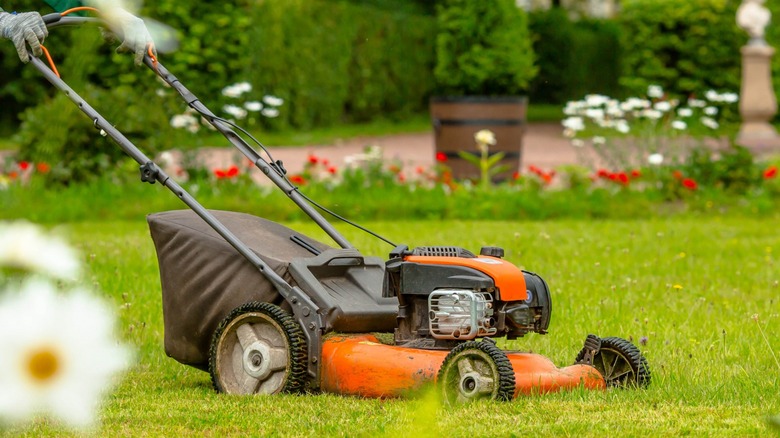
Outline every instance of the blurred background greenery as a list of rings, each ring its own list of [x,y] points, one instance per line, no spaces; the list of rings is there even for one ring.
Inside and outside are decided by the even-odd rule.
[[[736,0],[625,0],[610,18],[594,18],[582,13],[584,1],[553,1],[551,9],[520,9],[518,19],[477,23],[477,15],[451,13],[489,3],[499,11],[516,4],[515,0],[476,2],[461,0],[241,0],[233,2],[182,2],[163,0],[145,2],[141,13],[177,29],[180,46],[176,52],[162,55],[162,62],[208,105],[217,109],[229,101],[220,91],[229,84],[246,81],[253,86],[252,97],[277,96],[286,101],[278,117],[261,119],[255,129],[271,132],[305,132],[326,127],[382,122],[420,124],[431,96],[457,93],[459,84],[445,81],[448,69],[464,90],[474,79],[457,68],[458,46],[442,40],[444,28],[453,27],[489,34],[484,40],[517,47],[504,56],[488,57],[489,47],[484,48],[477,76],[495,77],[508,65],[523,71],[514,80],[521,86],[509,87],[511,93],[530,96],[530,118],[561,120],[560,105],[589,93],[602,93],[619,98],[647,91],[648,84],[656,84],[676,96],[700,95],[710,89],[739,92],[740,48],[748,38],[735,24]],[[206,140],[170,127],[171,115],[184,111],[180,101],[144,68],[135,68],[129,56],[115,54],[94,29],[54,30],[46,41],[67,82],[110,120],[121,124],[123,132],[152,154],[165,147],[201,147]],[[33,70],[19,63],[11,44],[0,44],[0,96],[5,110],[0,114],[0,148],[18,149],[22,160],[73,163],[66,178],[78,178],[79,171],[108,165],[123,152],[96,140],[89,122]],[[39,0],[12,1],[7,9],[47,11]],[[767,41],[777,48],[780,38],[777,25],[767,28]],[[766,5],[780,17],[780,4],[773,2]],[[780,75],[780,58],[774,57],[774,75]]]

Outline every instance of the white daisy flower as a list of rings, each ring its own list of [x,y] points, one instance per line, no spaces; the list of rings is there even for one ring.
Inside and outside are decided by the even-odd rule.
[[[596,120],[603,120],[605,116],[605,112],[603,109],[599,108],[588,108],[585,112],[585,116],[591,119]]]
[[[484,129],[475,133],[474,137],[476,142],[481,145],[496,145],[496,139],[495,135],[491,130]]]
[[[69,426],[84,427],[95,423],[97,410],[103,396],[112,384],[113,377],[129,365],[130,351],[118,345],[112,335],[114,320],[112,310],[83,290],[74,291],[66,296],[57,294],[52,284],[42,280],[29,280],[21,286],[19,293],[11,293],[0,300],[0,370],[0,420],[22,422],[42,413],[63,421]]]
[[[227,97],[236,98],[240,97],[243,94],[252,90],[252,86],[247,82],[242,82],[233,84],[226,87],[222,89],[222,94]]]
[[[664,158],[660,153],[655,153],[648,156],[648,163],[652,165],[659,165],[663,163],[664,159]]]
[[[714,130],[719,128],[719,126],[718,122],[713,119],[709,117],[702,117],[701,119],[701,123],[707,127]]]
[[[74,280],[78,278],[81,269],[79,259],[75,251],[63,240],[57,237],[48,236],[43,234],[40,228],[32,224],[23,222],[11,223],[0,223],[0,267],[4,266],[44,274],[63,279]]]
[[[227,97],[236,98],[240,97],[242,93],[234,86],[231,85],[226,87],[222,89],[222,94]]]
[[[648,85],[647,95],[652,98],[659,98],[663,97],[664,94],[663,89],[660,85],[650,85],[649,87]]]
[[[262,109],[261,114],[266,117],[270,118],[274,118],[278,116],[279,115],[279,111],[275,108],[274,108],[267,107]]]
[[[738,102],[739,98],[738,94],[736,93],[725,93],[721,95],[721,99],[723,102],[730,103],[734,103]]]
[[[706,106],[707,105],[706,101],[698,99],[689,99],[687,104],[691,107],[698,108],[702,108]]]
[[[170,122],[171,126],[178,129],[187,128],[194,124],[198,124],[198,119],[190,114],[179,114],[181,115],[176,115],[172,117]]]
[[[586,105],[586,103],[582,101],[568,101],[563,111],[566,116],[572,116],[578,114]]]
[[[240,120],[245,118],[248,114],[246,110],[238,106],[234,105],[226,105],[221,109],[226,113]]]
[[[607,96],[595,94],[592,94],[585,96],[585,100],[588,106],[595,107],[601,106],[605,104],[610,100]]]
[[[584,122],[582,117],[578,117],[574,116],[575,117],[568,117],[562,121],[562,125],[567,129],[574,131],[579,131],[585,129]]]
[[[714,116],[718,114],[718,109],[715,107],[710,106],[705,108],[704,108],[703,112],[707,115],[710,116]]]
[[[615,129],[619,132],[625,134],[626,134],[630,131],[630,127],[627,121],[623,119],[619,120],[615,123]]]
[[[263,102],[268,105],[277,107],[283,105],[284,101],[284,100],[278,97],[271,95],[267,95],[263,97]]]
[[[678,116],[681,117],[685,118],[690,117],[693,115],[693,110],[690,108],[680,108],[677,112]]]
[[[687,124],[683,121],[679,120],[676,120],[671,123],[671,127],[674,129],[679,130],[684,130],[687,128]]]
[[[602,136],[596,136],[592,138],[592,141],[594,145],[602,145],[606,143],[606,139]]]
[[[255,101],[249,101],[251,102],[247,102],[244,104],[244,108],[249,111],[255,112],[259,111],[263,109],[263,105],[261,102]]]
[[[671,110],[672,106],[670,102],[666,101],[659,101],[654,104],[654,109],[655,109],[662,112],[666,112],[670,110]]]

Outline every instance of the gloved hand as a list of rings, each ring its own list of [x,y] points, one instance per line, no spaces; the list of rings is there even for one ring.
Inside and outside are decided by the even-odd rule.
[[[20,60],[25,63],[29,62],[29,54],[27,48],[28,43],[36,57],[42,54],[41,45],[48,34],[46,26],[40,14],[36,12],[31,12],[12,14],[5,12],[0,12],[0,35],[4,38],[12,40],[18,53]]]
[[[117,7],[107,13],[107,20],[114,30],[123,40],[122,44],[117,48],[117,52],[133,52],[135,64],[140,65],[143,61],[144,56],[147,52],[147,47],[151,45],[155,57],[158,56],[154,47],[153,40],[143,20],[139,18],[122,8]]]

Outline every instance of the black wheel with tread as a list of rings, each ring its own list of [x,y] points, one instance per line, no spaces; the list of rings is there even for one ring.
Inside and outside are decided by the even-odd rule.
[[[444,402],[450,405],[463,404],[479,399],[488,399],[504,401],[512,400],[515,390],[515,377],[513,368],[505,352],[500,349],[489,339],[481,342],[471,341],[465,342],[457,346],[447,355],[442,364],[437,377],[437,383]]]
[[[627,340],[619,337],[611,337],[601,338],[596,352],[588,351],[591,334],[583,350],[577,355],[577,362],[581,364],[583,359],[593,359],[591,365],[595,367],[605,379],[607,387],[645,387],[650,384],[651,376],[649,365],[639,349],[634,344]]]
[[[262,302],[250,302],[234,309],[220,323],[213,335],[209,355],[209,367],[212,383],[216,391],[231,394],[254,394],[296,393],[304,391],[307,375],[307,349],[306,342],[299,324],[287,313],[276,305]]]

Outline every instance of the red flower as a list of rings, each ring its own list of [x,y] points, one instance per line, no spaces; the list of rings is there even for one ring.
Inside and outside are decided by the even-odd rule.
[[[445,153],[441,152],[437,152],[435,156],[436,161],[443,163],[447,161],[447,156]]]
[[[597,176],[600,177],[605,178],[609,178],[610,174],[610,172],[605,169],[602,168],[597,171]]]
[[[18,163],[18,167],[23,171],[27,171],[30,166],[30,163],[26,161],[22,161]]]
[[[45,174],[49,172],[51,168],[50,167],[47,163],[43,162],[39,162],[36,166],[37,171],[40,173]]]
[[[318,157],[312,154],[309,154],[308,158],[308,162],[312,164],[317,164],[319,161]]]
[[[227,169],[226,176],[229,178],[235,177],[239,175],[239,168],[236,166],[234,165]]]
[[[213,172],[217,179],[222,179],[227,178],[227,172],[221,169],[214,169],[214,171]]]
[[[515,171],[512,176],[512,179],[515,180],[519,180],[521,175],[519,171]]]
[[[423,166],[417,166],[415,170],[418,175],[424,174],[425,170]]]
[[[776,177],[778,172],[778,167],[773,165],[766,169],[763,174],[764,179],[771,179]]]
[[[636,169],[635,169],[631,171],[631,177],[633,178],[637,178],[641,177],[641,173],[640,170]]]
[[[292,183],[300,185],[305,185],[306,183],[306,181],[303,176],[299,175],[293,175],[289,178]]]
[[[322,165],[324,166],[328,166],[329,164],[329,160],[325,159],[322,160]]]
[[[14,171],[11,171],[8,175],[8,176],[11,180],[15,180],[18,176],[18,172]]]
[[[334,166],[332,166],[327,169],[327,170],[330,174],[335,175],[337,172],[337,168]]]
[[[681,182],[684,187],[689,189],[690,190],[696,190],[698,186],[698,185],[694,180],[689,178],[684,178]]]
[[[626,187],[629,183],[629,179],[628,175],[624,172],[621,172],[617,174],[617,182],[618,182]]]
[[[554,172],[548,173],[540,172],[539,176],[541,177],[546,185],[548,185],[551,183],[552,179],[554,176],[555,175]]]
[[[678,170],[674,170],[672,174],[673,178],[680,180],[684,179],[683,178],[683,174]]]
[[[394,165],[390,165],[388,169],[391,173],[398,174],[401,172],[401,168],[399,166],[392,164]]]

